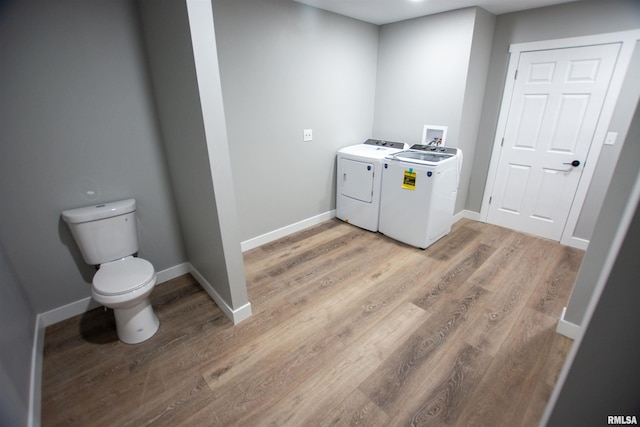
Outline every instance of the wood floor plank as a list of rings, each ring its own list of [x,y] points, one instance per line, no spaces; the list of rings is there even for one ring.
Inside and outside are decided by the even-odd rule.
[[[247,251],[243,254],[248,264],[252,267],[256,265],[260,265],[272,255],[278,258],[285,256],[291,252],[303,248],[307,248],[314,245],[317,236],[324,240],[329,233],[338,230],[338,234],[344,234],[345,230],[354,231],[358,230],[336,219],[331,219],[315,226],[311,227],[305,229]]]
[[[331,307],[325,306],[317,307],[312,313],[302,313],[296,316],[278,328],[264,334],[260,340],[249,341],[244,345],[237,344],[232,351],[214,355],[207,361],[201,364],[200,370],[212,389],[223,388],[245,371],[250,371],[256,366],[261,363],[264,358],[280,352],[282,348],[292,348],[297,343],[304,341],[305,337],[314,335],[321,332],[328,316],[331,316]]]
[[[411,332],[428,318],[428,314],[421,309],[407,302],[396,309],[372,328],[372,333],[363,335],[330,363],[316,372],[314,376],[303,383],[284,400],[256,417],[251,417],[245,420],[247,425],[315,425],[322,421],[326,415],[345,400],[371,372],[377,369],[383,361]]]
[[[291,260],[288,259],[274,265],[267,269],[256,274],[247,274],[248,290],[253,305],[255,301],[257,313],[260,313],[261,303],[274,297],[283,298],[291,295],[296,296],[302,288],[315,288],[320,280],[323,286],[328,287],[333,282],[322,278],[332,272],[339,271],[339,275],[350,272],[344,265],[351,259],[367,260],[370,253],[374,252],[374,246],[359,241],[371,242],[372,236],[361,230],[349,232],[343,237],[324,242],[318,247],[301,253],[299,258]],[[365,268],[357,262],[352,264],[354,268]]]
[[[550,268],[542,286],[537,286],[531,297],[530,306],[541,313],[560,316],[564,303],[568,300],[571,289],[566,285],[567,282],[571,283],[577,275],[579,269],[583,258],[584,251],[568,247],[556,248],[561,252],[557,258],[557,260]]]
[[[344,351],[344,346],[331,333],[320,331],[292,345],[279,345],[277,350],[264,355],[259,355],[259,360],[249,368],[236,373],[224,384],[218,384],[217,380],[206,379],[212,389],[223,393],[216,396],[215,400],[194,415],[194,419],[209,419],[215,425],[228,425],[247,418],[262,419],[265,412],[298,386],[300,382],[311,376],[325,365],[327,360]],[[187,424],[191,424],[187,419]]]
[[[414,375],[417,371],[451,341],[456,331],[464,321],[467,314],[486,292],[482,288],[474,287],[459,301],[449,302],[450,310],[443,310],[435,313],[408,338],[385,362],[382,366],[368,377],[359,387],[368,397],[389,414],[394,414],[398,413],[403,404],[402,398],[419,392],[421,380]]]
[[[294,237],[290,238],[298,243],[293,246],[286,246],[287,249],[279,252],[268,252],[266,256],[251,263],[253,252],[261,250],[262,247],[254,249],[243,255],[251,267],[245,268],[249,274],[256,274],[258,278],[278,276],[283,272],[292,270],[296,266],[330,253],[359,239],[368,239],[373,236],[367,231],[331,221],[335,225],[321,233],[313,233],[310,238],[301,242]],[[275,241],[274,246],[280,241]],[[282,240],[287,241],[288,237]]]
[[[417,280],[428,280],[438,272],[440,266],[435,262],[430,262],[429,267],[421,270],[425,277],[417,277],[414,271],[406,267],[419,261],[423,256],[414,252],[397,252],[388,256],[372,270],[372,274],[363,281],[359,281],[354,284],[362,289],[362,296],[360,300],[351,305],[349,310],[345,310],[341,315],[337,316],[324,327],[331,331],[346,344],[350,344],[371,328],[373,324],[378,322],[406,300],[412,292],[412,288]]]
[[[509,229],[486,223],[474,221],[467,219],[460,220],[461,225],[480,231],[480,235],[478,241],[489,246],[497,247],[501,245],[503,241],[513,234],[525,235]]]
[[[508,280],[513,271],[518,271],[521,265],[528,262],[528,257],[526,254],[529,245],[536,241],[535,237],[517,233],[506,234],[500,244],[495,245],[496,251],[492,254],[488,262],[479,267],[469,279],[475,286],[480,286],[489,291],[494,291],[505,287],[504,283]]]
[[[131,346],[117,340],[112,310],[97,309],[47,328],[43,361],[41,417],[43,426],[137,426],[154,425],[259,426],[353,425],[536,426],[572,342],[554,332],[557,319],[570,294],[584,252],[489,224],[463,219],[454,224],[450,234],[424,251],[333,219],[244,253],[248,292],[254,315],[237,325],[233,325],[189,274],[156,286],[150,298],[161,322],[159,332],[146,342]]]
[[[199,408],[207,405],[213,400],[213,396],[205,380],[201,377],[194,377],[186,381],[171,385],[165,393],[153,396],[144,401],[141,405],[128,411],[128,417],[119,416],[116,423],[113,416],[106,420],[105,425],[158,425],[171,426],[182,425],[183,421]],[[132,421],[130,413],[135,413],[136,417]]]
[[[490,259],[484,262],[468,276],[467,286],[490,283],[490,277],[495,278],[505,277],[499,274],[502,269],[508,272],[508,282],[501,287],[494,287],[490,296],[482,299],[467,315],[467,321],[462,323],[455,337],[463,337],[475,345],[464,343],[460,349],[455,351],[456,346],[450,344],[446,354],[437,356],[416,371],[412,377],[431,377],[420,384],[424,390],[424,396],[419,398],[413,393],[402,393],[402,400],[405,408],[394,415],[394,425],[453,425],[462,412],[468,409],[467,398],[482,378],[483,368],[491,361],[513,324],[511,317],[517,316],[525,305],[529,294],[527,288],[545,275],[547,261],[557,255],[553,250],[549,250],[548,243],[542,239],[526,238],[523,245],[521,239],[505,242],[505,248],[490,254]],[[513,262],[506,269],[502,263],[505,258],[511,258]],[[513,256],[514,248],[518,248],[518,256]],[[522,256],[531,262],[522,263]],[[498,312],[494,307],[502,307]],[[447,366],[454,360],[453,366]]]
[[[538,425],[541,413],[543,414],[565,360],[571,348],[573,341],[559,334],[555,334],[551,331],[546,331],[550,336],[549,352],[545,356],[540,358],[540,362],[537,366],[538,373],[535,387],[529,399],[529,404],[524,413],[521,419],[520,426],[525,427]]]
[[[313,280],[320,282],[317,287],[307,286],[295,293],[298,311],[280,324],[278,328],[263,332],[259,340],[248,341],[245,345],[236,345],[231,352],[220,352],[216,355],[211,355],[210,359],[201,366],[201,371],[212,387],[224,385],[228,378],[232,378],[236,369],[248,369],[260,360],[262,356],[287,343],[301,340],[304,336],[316,333],[342,315],[345,311],[349,311],[361,299],[362,288],[351,286],[347,278],[361,284],[365,278],[371,274],[371,269],[378,259],[368,257],[367,262],[361,263],[358,267],[342,271],[338,274],[334,272]],[[305,310],[301,310],[299,306],[304,306]],[[282,293],[289,296],[289,291]],[[249,319],[249,323],[255,320]],[[304,299],[304,303],[299,302]]]
[[[395,413],[391,425],[434,426],[449,426],[454,425],[458,418],[467,408],[467,401],[469,397],[483,378],[483,368],[490,360],[491,356],[464,342],[459,342],[444,354],[415,374],[423,378],[422,384],[423,392],[407,396],[403,403],[404,408]]]
[[[462,225],[461,226],[454,228],[447,237],[446,239],[442,239],[434,244],[434,245],[428,248],[429,256],[437,260],[446,261],[454,257],[456,253],[467,248],[472,241],[482,233],[474,228]]]
[[[389,416],[363,394],[360,390],[356,389],[341,403],[328,413],[326,417],[317,424],[321,427],[344,426],[354,427],[358,426],[377,427],[387,427],[392,424]]]
[[[470,321],[464,327],[469,343],[483,349],[493,355],[497,353],[509,334],[514,322],[518,317],[537,287],[536,284],[543,283],[548,270],[549,263],[558,256],[557,245],[550,245],[548,241],[541,239],[531,239],[527,245],[523,246],[520,254],[513,259],[500,277],[500,286],[494,285],[491,297],[484,300],[482,306],[470,316]],[[485,283],[487,274],[494,273],[493,269],[477,271],[480,276],[478,282]],[[477,282],[473,276],[470,281]]]
[[[425,293],[413,301],[417,306],[426,309],[434,305],[442,296],[448,292],[454,292],[467,281],[482,264],[488,259],[495,249],[480,243],[471,254],[453,267],[436,282],[436,284]]]
[[[497,356],[493,358],[487,369],[482,382],[477,388],[467,402],[467,409],[457,422],[457,426],[520,425],[533,401],[532,397],[537,385],[537,377],[540,373],[541,361],[547,357],[555,334],[555,319],[526,307],[522,311],[503,346]]]

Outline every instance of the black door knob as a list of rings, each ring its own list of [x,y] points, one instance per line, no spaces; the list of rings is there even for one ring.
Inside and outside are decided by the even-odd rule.
[[[574,167],[578,167],[580,165],[580,161],[579,160],[575,160],[569,163],[564,163],[562,164],[569,165],[570,165]]]

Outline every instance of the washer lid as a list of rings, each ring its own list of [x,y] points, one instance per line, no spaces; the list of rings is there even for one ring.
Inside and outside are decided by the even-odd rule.
[[[131,292],[146,285],[150,282],[155,279],[155,271],[153,265],[146,260],[139,258],[131,257],[125,259],[102,264],[93,279],[93,287],[96,292],[103,295],[118,295]]]
[[[408,150],[397,153],[392,156],[393,160],[397,160],[404,161],[412,163],[429,164],[437,163],[448,159],[454,156],[452,154],[444,153],[421,152],[421,151]]]

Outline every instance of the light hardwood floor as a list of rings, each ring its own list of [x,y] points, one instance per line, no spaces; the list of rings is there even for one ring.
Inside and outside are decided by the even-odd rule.
[[[538,423],[572,341],[554,332],[556,324],[568,297],[584,252],[549,241],[466,219],[455,224],[451,234],[426,250],[419,250],[332,219],[317,226],[247,252],[244,256],[252,317],[234,327],[189,274],[157,286],[150,298],[161,321],[160,331],[149,341],[131,346],[117,341],[112,312],[98,309],[46,328],[43,366],[42,426],[113,426],[165,425],[170,426],[317,426],[340,425],[385,426],[405,425],[498,426],[534,426]]]

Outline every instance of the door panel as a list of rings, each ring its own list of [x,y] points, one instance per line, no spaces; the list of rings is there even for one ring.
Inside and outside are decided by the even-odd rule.
[[[543,169],[541,181],[535,198],[535,202],[532,208],[532,217],[540,220],[553,221],[556,206],[560,203],[559,197],[562,192],[562,187],[566,181],[562,175],[563,173],[556,170],[547,169]]]
[[[525,95],[523,101],[523,106],[520,119],[520,126],[517,131],[517,135],[513,143],[514,148],[532,149],[535,150],[537,143],[540,139],[539,135],[542,125],[548,97],[545,95]]]
[[[489,208],[488,222],[559,241],[571,207],[607,92],[619,50],[620,44],[603,45],[520,53],[517,77],[514,82],[513,91]],[[570,165],[573,160],[580,160],[580,165],[576,167]]]
[[[501,198],[496,202],[501,201],[501,209],[518,215],[522,210],[522,206],[526,187],[529,180],[529,176],[531,168],[526,166],[511,164],[508,167],[507,175],[505,185],[503,186],[504,192]]]
[[[581,125],[584,120],[590,98],[588,95],[573,95],[565,94],[561,97],[555,132],[552,135],[549,147],[549,152],[564,153],[575,153],[580,150],[579,143]]]
[[[342,195],[367,203],[371,203],[373,198],[374,172],[374,167],[373,163],[351,160],[352,159],[341,158],[341,164],[340,190]]]

